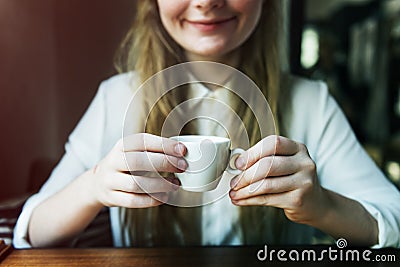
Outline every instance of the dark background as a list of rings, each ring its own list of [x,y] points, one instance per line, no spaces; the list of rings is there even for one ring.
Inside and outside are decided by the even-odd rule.
[[[112,62],[115,51],[131,23],[135,10],[135,1],[129,0],[33,0],[0,0],[0,168],[0,201],[29,194],[36,191],[48,176],[52,168],[63,154],[64,145],[70,132],[79,120],[95,93],[100,82],[115,73]],[[293,73],[329,82],[331,92],[336,98],[348,117],[358,137],[372,157],[394,183],[400,184],[400,147],[399,143],[400,119],[400,71],[400,12],[399,1],[337,0],[288,0],[288,36],[289,66]],[[304,43],[304,30],[312,30],[319,38],[318,60],[311,66],[304,66],[301,55],[311,50]]]
[[[315,79],[324,80],[328,85],[330,92],[336,99],[348,118],[358,138],[367,151],[391,181],[400,187],[400,52],[400,0],[332,0],[328,1],[310,0],[292,1],[291,25],[290,30],[295,39],[290,40],[290,50],[293,54],[290,58],[292,72]],[[311,32],[318,37],[318,44],[317,59],[314,65],[306,65],[303,57],[313,51],[312,46],[307,45],[306,34]]]
[[[65,143],[70,132],[77,123],[93,97],[100,82],[115,73],[113,66],[113,56],[132,20],[135,9],[134,0],[92,0],[88,1],[72,0],[0,0],[0,147],[0,200],[35,191],[47,177],[52,167],[59,159],[63,153]]]

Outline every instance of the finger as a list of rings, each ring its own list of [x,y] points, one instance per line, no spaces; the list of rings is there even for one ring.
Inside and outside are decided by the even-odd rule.
[[[168,196],[166,193],[154,194],[150,195],[146,194],[140,194],[130,193],[119,191],[111,191],[111,197],[113,205],[114,206],[130,208],[146,208],[151,207],[158,206],[167,202],[168,200]]]
[[[186,147],[181,143],[177,141],[171,139],[149,134],[142,133],[140,134],[136,134],[127,136],[122,139],[122,144],[121,151],[127,152],[136,151],[146,151],[163,153],[169,155],[181,157],[185,155],[186,151]]]
[[[179,181],[177,178],[168,180],[161,177],[157,177],[151,178],[143,176],[137,176],[126,174],[120,173],[109,179],[110,186],[109,186],[112,190],[123,191],[129,193],[152,193],[171,192],[176,191],[179,187]]]
[[[296,156],[268,156],[261,159],[256,163],[243,172],[231,181],[231,188],[237,190],[248,186],[261,180],[263,180],[267,177],[274,177],[287,176],[293,174],[298,171],[301,167]]]
[[[267,194],[275,194],[288,192],[297,189],[299,186],[296,179],[291,175],[289,176],[263,179],[247,186],[238,190],[230,190],[230,196],[232,200],[238,200],[245,199]]]
[[[289,191],[289,192],[274,194],[268,194],[260,195],[252,197],[245,199],[235,200],[231,200],[234,205],[241,206],[268,206],[280,208],[285,209],[287,209],[291,207],[291,200],[293,197],[294,193],[293,192],[295,191]]]
[[[297,143],[285,137],[272,135],[263,139],[243,153],[236,159],[235,164],[238,169],[245,170],[247,169],[257,162],[260,158],[276,155],[294,155],[299,151],[299,147]]]
[[[159,153],[147,152],[126,152],[122,154],[125,156],[125,161],[119,163],[120,165],[115,167],[121,171],[128,171],[126,170],[135,171],[144,171],[165,172],[169,172],[176,173],[185,171],[187,167],[187,163],[185,159],[167,155]]]

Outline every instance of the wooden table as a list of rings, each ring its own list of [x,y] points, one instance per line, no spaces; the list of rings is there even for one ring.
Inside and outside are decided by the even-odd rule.
[[[190,248],[108,248],[86,249],[43,249],[21,250],[13,250],[0,264],[0,266],[117,266],[121,267],[126,266],[187,266],[191,267],[200,266],[250,266],[257,263],[257,248],[221,248],[203,247],[201,248],[194,247]]]
[[[294,262],[278,262],[258,261],[257,254],[261,247],[186,247],[184,248],[109,248],[73,249],[47,249],[13,250],[0,264],[0,266],[116,266],[120,267],[129,266],[177,266],[186,266],[190,267],[205,266],[218,266],[218,267],[231,266],[292,266]],[[343,266],[344,262],[305,262],[301,263],[297,262],[295,266]],[[387,266],[386,264],[376,263],[367,264],[364,262],[360,263],[352,262],[347,264],[359,266]],[[395,266],[399,266],[399,261],[396,261]],[[393,250],[399,255],[399,250]]]

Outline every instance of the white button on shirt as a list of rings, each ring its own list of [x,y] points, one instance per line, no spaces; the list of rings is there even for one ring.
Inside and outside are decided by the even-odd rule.
[[[399,226],[400,222],[400,195],[398,190],[388,181],[362,148],[356,139],[348,123],[340,109],[329,93],[324,83],[311,81],[303,79],[293,78],[289,90],[291,94],[288,108],[283,118],[283,125],[288,137],[307,146],[312,159],[316,162],[319,180],[322,186],[357,201],[377,220],[379,229],[379,244],[375,247],[400,246]],[[64,156],[52,173],[49,179],[38,193],[34,195],[27,201],[19,218],[14,233],[14,246],[18,248],[30,247],[27,236],[28,225],[33,209],[44,200],[64,187],[74,179],[99,162],[122,136],[122,131],[126,109],[133,94],[132,88],[138,88],[138,78],[135,73],[116,75],[102,83],[89,108],[69,138]],[[177,214],[176,218],[171,217],[171,226],[175,227],[171,242],[176,242],[182,245],[189,244],[208,245],[238,245],[244,242],[244,231],[252,230],[239,228],[239,208],[230,203],[229,197],[226,195],[219,200],[196,210],[184,208],[170,209]],[[162,233],[162,229],[154,228],[152,223],[159,217],[144,210],[137,212],[141,217],[129,217],[126,208],[111,208],[110,212],[112,232],[115,246],[129,246],[138,244],[137,240],[142,240],[139,245],[158,245],[153,242],[154,233]],[[315,241],[314,228],[289,222],[280,242],[286,244],[306,244]],[[141,103],[136,103],[137,115],[129,127],[131,133],[142,132],[143,118],[141,112]],[[197,94],[226,101],[223,91],[212,92],[205,88],[197,90]],[[199,134],[209,134],[210,123],[205,120],[199,122]],[[191,218],[184,217],[186,212],[193,212],[193,216],[200,220],[200,224],[189,224]],[[272,219],[265,216],[259,222],[267,227]],[[225,177],[219,186],[228,188],[230,177]],[[187,240],[199,233],[199,239]],[[216,107],[208,105],[206,108],[211,110]],[[220,135],[220,131],[214,134]]]

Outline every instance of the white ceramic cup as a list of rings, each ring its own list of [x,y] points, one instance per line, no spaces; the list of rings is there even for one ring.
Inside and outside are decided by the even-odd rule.
[[[230,149],[230,139],[222,137],[197,135],[184,135],[171,137],[171,139],[181,142],[186,146],[187,150],[185,157],[188,164],[188,167],[185,172],[175,174],[180,180],[184,190],[196,192],[203,192],[212,190],[216,188],[225,170],[230,173],[236,175],[242,172],[235,167],[235,160],[244,150],[240,148]]]

